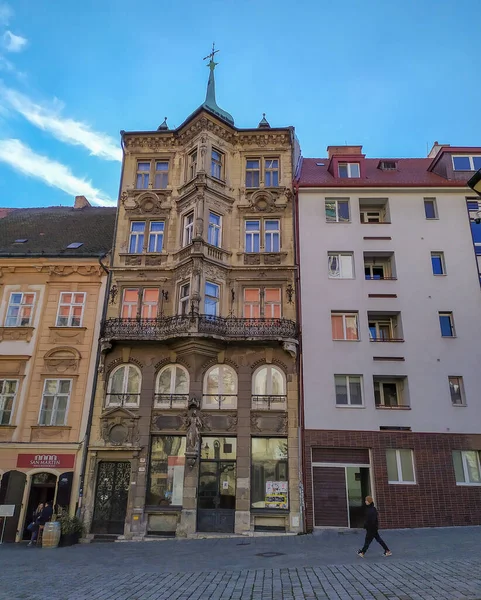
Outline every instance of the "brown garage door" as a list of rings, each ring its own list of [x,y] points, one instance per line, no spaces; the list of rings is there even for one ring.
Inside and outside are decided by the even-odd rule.
[[[346,492],[346,486],[345,471],[344,467],[313,467],[314,521],[315,526],[326,527],[348,527],[348,512]]]

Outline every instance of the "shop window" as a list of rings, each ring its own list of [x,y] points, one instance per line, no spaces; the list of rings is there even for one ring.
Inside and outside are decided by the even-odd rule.
[[[175,436],[153,436],[151,442],[151,453],[149,475],[146,498],[146,505],[163,507],[172,505],[175,506],[182,506],[183,498],[184,473],[185,463],[185,454],[186,448],[185,437]]]
[[[252,438],[251,459],[251,506],[255,509],[288,509],[289,505],[288,490],[288,445],[287,438]]]

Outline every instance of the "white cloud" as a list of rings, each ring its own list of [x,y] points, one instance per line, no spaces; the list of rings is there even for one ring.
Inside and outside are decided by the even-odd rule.
[[[9,5],[5,3],[1,2],[0,3],[0,25],[8,25],[11,17],[13,16],[13,11]]]
[[[21,36],[13,34],[11,31],[7,30],[3,36],[3,44],[5,48],[8,52],[20,52],[24,49],[28,42],[28,40]]]
[[[50,133],[59,140],[70,144],[83,146],[89,150],[91,154],[107,160],[121,161],[122,155],[119,145],[113,138],[105,134],[92,131],[87,124],[68,118],[64,118],[59,114],[59,110],[34,103],[31,99],[15,90],[4,87],[0,89],[0,93],[10,105],[14,109],[30,122],[39,128]]]
[[[80,195],[86,196],[89,201],[101,206],[115,206],[115,202],[104,193],[92,186],[91,182],[73,175],[70,169],[66,166],[36,153],[29,147],[17,139],[5,139],[0,141],[0,160],[9,165],[15,170],[27,176],[36,178],[51,186],[62,190],[71,196]]]

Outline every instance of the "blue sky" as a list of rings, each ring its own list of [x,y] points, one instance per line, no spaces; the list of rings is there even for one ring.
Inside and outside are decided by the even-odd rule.
[[[75,194],[82,194],[100,204],[116,200],[120,175],[119,130],[154,130],[167,115],[170,127],[177,126],[204,100],[208,71],[202,59],[209,51],[214,39],[219,50],[216,75],[218,105],[232,114],[238,127],[255,127],[265,111],[271,126],[295,125],[304,156],[323,157],[327,144],[362,144],[368,157],[399,157],[424,156],[434,141],[456,145],[481,145],[479,52],[481,0],[343,0],[309,0],[266,2],[250,0],[171,1],[83,0],[79,2],[16,0],[0,1],[0,206],[71,205]]]

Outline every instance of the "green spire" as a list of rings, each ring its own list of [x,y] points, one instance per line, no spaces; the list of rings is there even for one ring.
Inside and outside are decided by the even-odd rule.
[[[210,58],[208,65],[210,71],[205,101],[202,105],[205,109],[211,112],[216,116],[234,126],[234,120],[232,116],[217,105],[215,94],[215,80],[214,71],[217,64],[214,60],[214,55],[218,52],[213,44],[211,53],[203,59]]]

